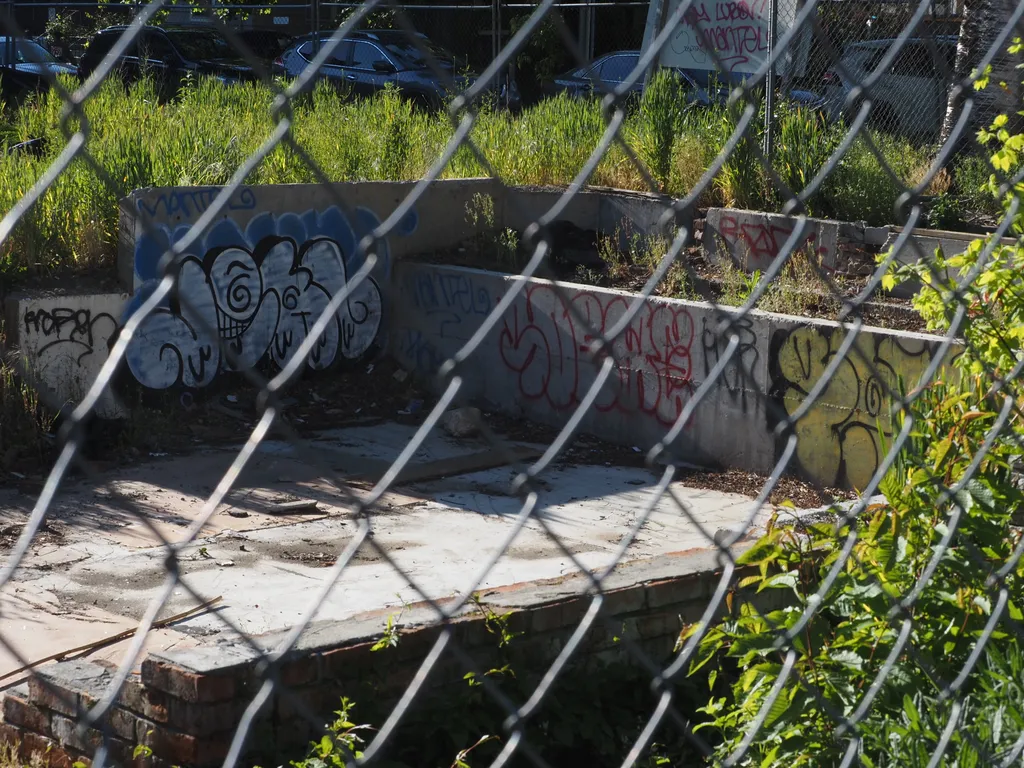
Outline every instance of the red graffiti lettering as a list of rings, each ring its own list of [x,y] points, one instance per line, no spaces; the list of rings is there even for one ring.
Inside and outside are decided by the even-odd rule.
[[[588,351],[594,339],[588,327],[603,335],[614,328],[629,307],[629,298],[609,294],[577,293],[569,304],[586,323],[581,323],[557,293],[544,284],[527,288],[525,304],[517,302],[506,317],[498,343],[506,367],[517,374],[520,394],[529,401],[544,401],[555,410],[569,410],[579,405],[593,385],[602,361],[594,361]],[[691,347],[695,330],[688,310],[668,304],[647,303],[611,345],[613,372],[598,396],[594,407],[603,412],[642,413],[667,426],[677,421],[691,391]]]
[[[731,215],[723,215],[720,220],[718,231],[724,241],[726,249],[737,258],[748,270],[766,269],[779,254],[793,231],[792,227],[776,225],[762,218],[752,219],[741,219]],[[828,248],[817,244],[817,229],[808,226],[811,230],[795,250],[807,248],[823,259],[828,256]]]
[[[713,3],[713,12],[709,13],[704,3],[696,4],[683,15],[684,23],[696,31],[702,48],[714,50],[719,64],[730,71],[752,63],[759,64],[767,53],[767,0],[725,0]]]

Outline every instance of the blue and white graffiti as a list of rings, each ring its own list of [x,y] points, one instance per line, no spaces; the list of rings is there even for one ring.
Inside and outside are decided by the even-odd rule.
[[[140,384],[157,390],[174,386],[202,387],[211,383],[220,372],[248,369],[266,358],[282,368],[305,339],[333,297],[347,286],[352,275],[364,265],[357,255],[357,238],[380,224],[374,213],[359,208],[354,229],[336,207],[322,213],[258,215],[242,231],[230,219],[215,225],[195,251],[203,256],[188,254],[180,261],[177,298],[167,302],[144,320],[129,343],[126,362]],[[369,352],[382,328],[383,304],[378,280],[388,277],[391,264],[387,244],[381,244],[372,276],[355,286],[316,343],[306,362],[312,370],[323,370],[344,359],[355,360]],[[139,238],[135,251],[136,293],[125,309],[125,320],[152,292],[159,280],[159,258],[189,230],[185,226],[172,231],[163,228],[155,237]],[[407,235],[416,228],[414,216],[398,230]]]

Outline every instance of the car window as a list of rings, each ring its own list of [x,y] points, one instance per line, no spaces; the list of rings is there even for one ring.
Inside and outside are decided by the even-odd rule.
[[[193,60],[239,60],[240,58],[225,37],[210,30],[168,30],[167,35],[173,44],[187,59]]]
[[[169,62],[177,59],[177,55],[169,41],[163,35],[157,34],[148,34],[144,38],[142,42],[140,55],[152,60],[162,62]]]
[[[334,50],[330,57],[326,62],[327,65],[346,66],[349,60],[352,43],[348,40],[343,40]],[[297,48],[297,52],[308,61],[312,61],[318,53],[315,46],[315,41],[307,41]],[[329,45],[329,40],[320,40],[321,50]]]
[[[393,57],[400,61],[409,69],[429,69],[430,63],[427,58],[410,39],[397,38],[384,38],[380,41],[388,53]],[[425,38],[420,38],[420,43],[426,50],[438,65],[446,67],[463,64],[462,60],[445,48]]]
[[[390,62],[380,49],[370,43],[363,41],[354,41],[352,50],[351,65],[353,68],[369,70],[374,69],[374,65],[379,62],[389,64]]]
[[[926,78],[934,77],[935,71],[933,54],[926,45],[918,44],[907,44],[899,52],[893,62],[890,73],[895,76]]]
[[[16,64],[27,63],[33,63],[56,62],[55,58],[44,48],[33,41],[25,40],[16,40],[14,46],[14,59]],[[9,64],[7,58],[10,47],[6,39],[0,38],[0,63],[5,65]]]
[[[118,38],[118,33],[101,33],[91,40],[87,45],[82,64],[86,67],[92,67],[98,64],[111,49]]]
[[[619,83],[623,82],[637,65],[639,60],[639,55],[619,55],[610,57],[601,64],[600,71],[600,78],[604,81],[610,83]]]

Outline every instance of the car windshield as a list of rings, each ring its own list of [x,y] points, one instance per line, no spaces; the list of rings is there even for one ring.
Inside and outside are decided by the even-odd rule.
[[[14,63],[18,64],[29,63],[55,63],[56,59],[43,47],[30,40],[19,39],[14,41]],[[7,65],[11,63],[9,59],[11,44],[10,38],[0,38],[0,63]]]
[[[208,30],[168,30],[167,34],[176,47],[189,60],[240,60],[240,56],[233,50],[229,42],[220,35]]]

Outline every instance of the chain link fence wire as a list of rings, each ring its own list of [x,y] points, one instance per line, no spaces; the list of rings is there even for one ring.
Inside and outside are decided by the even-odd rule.
[[[293,134],[293,102],[353,30],[371,14],[386,14],[458,94],[446,107],[454,130],[448,145],[395,211],[357,244],[364,265],[333,298],[288,361],[271,376],[249,368],[240,373],[260,394],[260,419],[183,538],[171,542],[129,498],[124,505],[166,554],[163,584],[140,622],[105,695],[81,715],[80,726],[99,726],[142,654],[144,641],[175,592],[189,593],[199,604],[207,600],[180,571],[180,558],[226,498],[274,427],[343,495],[357,529],[317,593],[298,596],[308,604],[302,619],[268,652],[240,626],[218,613],[218,622],[261,660],[261,684],[238,723],[224,766],[242,765],[261,709],[273,696],[289,695],[280,671],[320,607],[363,551],[400,575],[444,628],[431,648],[421,655],[419,673],[357,757],[345,742],[337,744],[345,762],[362,765],[383,757],[438,663],[451,660],[478,679],[484,696],[504,713],[500,749],[491,764],[550,764],[528,735],[530,721],[543,717],[560,677],[580,652],[588,632],[602,623],[607,581],[661,499],[669,499],[704,537],[720,568],[702,619],[666,665],[627,637],[622,646],[643,674],[652,698],[643,726],[622,749],[621,765],[637,765],[663,730],[674,729],[688,740],[696,754],[710,756],[715,750],[680,707],[684,678],[715,620],[725,609],[740,570],[733,550],[791,466],[800,439],[799,423],[832,382],[844,360],[854,359],[883,383],[888,380],[856,343],[865,325],[860,309],[904,250],[927,263],[931,257],[909,235],[922,223],[922,194],[949,157],[948,142],[925,175],[912,184],[889,168],[873,137],[878,130],[916,131],[922,110],[904,111],[925,80],[951,81],[953,60],[940,37],[929,29],[933,5],[878,5],[882,17],[858,35],[837,32],[845,13],[861,18],[868,6],[854,3],[807,3],[793,10],[764,63],[731,93],[739,116],[728,140],[699,182],[682,197],[668,198],[624,137],[627,93],[645,77],[678,26],[702,4],[689,0],[676,4],[626,80],[604,88],[605,131],[574,179],[523,234],[529,258],[520,275],[525,278],[549,276],[554,249],[551,227],[585,186],[600,161],[614,146],[663,201],[667,248],[626,313],[610,328],[596,329],[569,299],[564,284],[552,284],[579,327],[588,327],[594,379],[541,458],[521,469],[513,485],[521,506],[512,529],[452,601],[438,602],[424,576],[413,576],[373,536],[381,500],[451,406],[464,402],[467,365],[528,282],[515,280],[469,341],[436,372],[438,398],[409,442],[367,496],[355,497],[335,470],[280,418],[287,391],[335,315],[369,278],[384,242],[442,173],[457,151],[469,151],[498,183],[503,183],[471,132],[488,82],[522,51],[547,23],[554,29],[570,61],[584,67],[608,45],[605,24],[639,25],[637,6],[568,8],[547,0],[531,6],[510,5],[508,19],[491,26],[488,11],[474,6],[456,10],[471,47],[501,34],[496,56],[480,45],[481,77],[462,90],[414,32],[434,23],[441,31],[457,16],[376,1],[357,6],[324,3],[323,27],[344,16],[303,74],[290,83],[275,83],[274,122],[259,150],[242,162],[192,227],[163,254],[160,283],[126,322],[87,395],[63,423],[60,454],[0,572],[0,589],[8,589],[73,470],[99,477],[82,455],[89,418],[125,360],[126,347],[144,319],[170,298],[198,320],[204,316],[177,287],[177,266],[225,211],[233,193],[276,147],[289,147],[322,183],[324,198],[353,220],[353,213]],[[543,477],[571,443],[604,386],[615,386],[617,340],[675,264],[694,272],[684,253],[695,242],[692,228],[672,225],[679,213],[692,213],[697,200],[741,146],[761,164],[798,225],[739,310],[715,306],[721,358],[647,457],[660,474],[655,496],[624,532],[612,566],[592,572],[545,518]],[[819,265],[815,269],[841,306],[847,334],[798,409],[780,419],[775,428],[782,450],[744,525],[723,539],[708,530],[672,484],[683,466],[676,450],[685,426],[729,370],[753,381],[739,354],[739,326],[801,248],[807,233],[806,202],[841,163],[854,140],[864,141],[903,193],[897,213],[906,228],[858,295],[848,296]],[[1003,397],[986,442],[959,477],[929,477],[950,509],[943,538],[909,594],[882,593],[895,639],[875,681],[846,709],[820,681],[797,672],[803,639],[828,591],[859,558],[857,525],[850,525],[816,592],[796,621],[783,626],[765,616],[766,633],[782,660],[774,683],[724,765],[745,764],[753,744],[771,730],[786,685],[799,684],[846,743],[841,765],[862,765],[861,732],[880,688],[904,657],[924,671],[943,699],[954,705],[931,743],[931,765],[956,765],[945,754],[955,735],[970,740],[963,703],[967,681],[986,648],[1009,636],[1024,637],[1019,621],[1010,614],[1010,579],[1024,550],[1024,541],[989,579],[993,597],[990,617],[963,669],[947,669],[916,649],[915,623],[918,600],[955,538],[964,510],[961,498],[995,440],[1019,440],[1019,432],[1006,428],[1018,415],[1020,362],[1012,371],[985,371]],[[537,525],[587,582],[590,607],[526,701],[514,701],[490,679],[484,666],[456,637],[452,623],[528,523]],[[759,130],[758,86],[803,34],[813,41],[805,78],[824,70],[828,88],[839,88],[847,137],[802,189],[790,189],[750,138]],[[142,6],[103,63],[73,93],[48,74],[63,103],[66,145],[43,175],[0,222],[0,245],[31,215],[32,207],[71,163],[86,163],[114,189],[106,169],[91,155],[90,126],[84,107],[146,24],[166,5],[159,1]],[[834,512],[847,524],[867,512],[888,473],[910,449],[919,388],[900,392],[889,386],[884,394],[907,419],[894,433],[873,475],[850,508]],[[934,381],[971,308],[964,297],[993,249],[994,243],[952,296],[952,325],[921,381]],[[232,26],[210,13],[207,18],[256,69],[261,60]],[[980,60],[983,67],[1021,31],[1019,6]],[[974,739],[981,765],[1020,765],[1023,744],[1001,754],[990,754]],[[969,129],[971,83],[956,83],[968,95],[950,142]],[[482,425],[487,443],[516,465],[508,443]],[[0,626],[0,644],[23,665],[30,661]],[[293,704],[319,729],[323,715],[294,695]],[[1020,201],[1013,200],[997,234],[1008,235]],[[968,541],[969,555],[981,569],[990,569],[988,557]],[[223,339],[219,354],[237,363],[239,350]],[[110,762],[105,740],[94,753],[93,766]],[[9,13],[4,32],[16,38],[24,35]],[[579,29],[592,27],[595,35],[581,50]],[[729,71],[720,51],[707,53],[722,72]],[[198,329],[220,340],[217,327]],[[1020,172],[1003,186],[1009,195]]]

